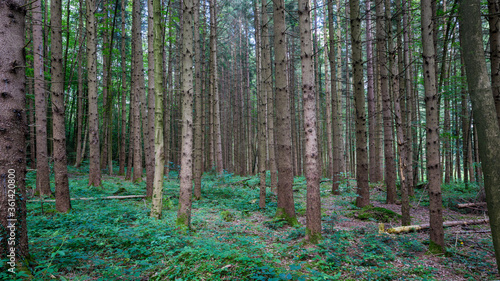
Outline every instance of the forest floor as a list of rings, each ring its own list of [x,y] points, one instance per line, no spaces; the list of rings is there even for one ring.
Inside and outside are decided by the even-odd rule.
[[[28,202],[28,232],[33,263],[30,271],[18,273],[18,280],[286,280],[494,280],[499,278],[496,266],[490,233],[476,230],[489,230],[489,225],[445,227],[446,255],[434,255],[427,252],[429,236],[427,231],[393,235],[378,233],[378,222],[386,221],[386,228],[400,225],[399,216],[386,210],[380,215],[369,215],[370,208],[361,210],[352,205],[356,198],[355,181],[345,179],[341,186],[341,195],[335,196],[330,193],[331,182],[321,183],[323,239],[318,245],[311,245],[304,242],[306,180],[302,177],[295,178],[294,187],[295,204],[300,227],[291,227],[273,219],[276,208],[276,196],[268,190],[266,210],[259,210],[259,177],[240,177],[227,174],[221,177],[207,174],[203,177],[202,200],[192,202],[192,231],[184,234],[174,226],[177,211],[179,182],[173,171],[164,185],[164,199],[163,218],[159,220],[149,218],[151,201],[139,199],[118,200],[72,201],[72,211],[66,214],[56,213],[54,203]],[[71,197],[101,197],[113,195],[141,195],[145,193],[145,183],[133,184],[117,176],[104,176],[102,188],[88,187],[88,167],[77,169],[69,167]],[[478,185],[457,184],[443,186],[444,220],[482,219],[486,215],[480,210],[470,213],[455,208],[457,203],[474,199],[479,189]],[[426,190],[417,190],[412,202],[412,224],[428,223],[428,200]],[[384,187],[380,185],[371,185],[372,206],[388,209],[400,214],[400,205],[386,205]],[[35,176],[31,171],[27,177],[28,187],[34,187]],[[0,279],[16,280],[4,274],[0,272]]]

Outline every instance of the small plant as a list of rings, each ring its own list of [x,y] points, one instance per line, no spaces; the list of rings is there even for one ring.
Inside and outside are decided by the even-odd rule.
[[[222,219],[227,222],[229,222],[234,221],[235,217],[234,214],[229,211],[222,211],[221,214]]]

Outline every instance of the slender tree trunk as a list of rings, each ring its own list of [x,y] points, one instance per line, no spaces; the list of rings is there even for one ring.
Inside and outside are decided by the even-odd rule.
[[[335,60],[335,39],[336,37],[334,33],[333,18],[334,13],[333,8],[333,1],[329,1],[328,4],[329,30],[330,52],[329,56],[330,66],[332,71],[331,78],[331,83],[332,105],[333,141],[332,154],[333,158],[332,177],[332,193],[336,195],[340,194],[339,189],[342,163],[342,133],[341,116],[340,95],[341,89],[337,89],[337,85],[340,85],[338,80],[339,74],[338,75],[339,68],[337,67],[340,62],[340,57],[337,56],[337,63]],[[341,42],[337,42],[338,46]]]
[[[193,137],[193,75],[192,71],[193,63],[193,0],[184,0],[183,9],[183,32],[184,36],[183,40],[182,67],[182,135],[181,158],[180,186],[179,205],[176,224],[183,228],[190,228],[191,212],[192,178],[193,178],[192,163]],[[215,14],[215,0],[210,1],[211,8],[214,12],[211,17]],[[221,152],[218,161],[222,166],[222,154]],[[212,23],[216,23],[214,17]],[[214,88],[217,89],[216,85]]]
[[[262,27],[261,31],[262,55],[262,80],[263,86],[262,91],[267,95],[267,129],[268,137],[267,141],[268,149],[268,166],[270,170],[271,178],[271,190],[275,192],[277,185],[277,172],[275,147],[274,118],[274,102],[272,84],[271,55],[269,33],[268,31],[269,27],[269,22],[267,12],[267,5],[271,2],[262,1]]]
[[[366,128],[365,97],[364,93],[363,70],[362,45],[361,34],[361,22],[359,0],[350,0],[350,7],[351,37],[352,51],[353,73],[354,97],[356,117],[356,122],[355,126],[356,134],[356,169],[357,191],[356,206],[363,207],[370,204],[370,194],[368,180],[368,158]]]
[[[438,104],[438,97],[436,89],[436,72],[435,53],[433,35],[433,16],[430,0],[421,0],[421,17],[423,48],[423,57],[424,63],[423,67],[426,110],[426,143],[427,171],[429,183],[429,187],[430,235],[430,250],[433,252],[443,252],[445,247],[444,242],[444,234],[442,222],[442,207],[441,182],[441,172],[439,152],[439,127]]]
[[[261,74],[261,43],[260,32],[259,9],[258,0],[255,0],[254,12],[254,16],[256,48],[256,74],[258,102],[258,121],[259,125],[258,129],[258,157],[259,163],[258,163],[260,182],[259,203],[259,207],[263,210],[266,206],[266,155],[267,157],[266,148],[266,128],[267,124],[266,119],[266,102],[267,96],[263,89],[265,85],[262,81]]]
[[[25,86],[25,56],[24,52],[25,40],[25,26],[26,2],[21,0],[0,0],[0,22],[3,34],[0,38],[0,62],[0,82],[0,132],[0,178],[1,176],[0,187],[2,191],[0,197],[0,223],[3,230],[0,235],[1,244],[0,249],[0,259],[7,260],[14,255],[15,262],[20,264],[24,258],[29,257],[26,217],[26,186],[25,182],[26,168],[25,152],[26,146],[26,135],[28,131],[25,110],[25,101],[26,97]],[[35,44],[35,54],[41,51],[41,31]],[[10,265],[14,273],[16,264]],[[3,267],[7,268],[9,261]],[[12,241],[12,234],[16,236]],[[36,6],[40,4],[32,3]],[[37,24],[42,23],[37,20]],[[43,80],[37,82],[44,83]],[[10,242],[14,241],[14,245]]]
[[[214,143],[215,147],[215,154],[217,170],[218,174],[222,175],[224,169],[223,165],[222,154],[221,125],[220,102],[218,90],[218,75],[217,71],[218,67],[217,56],[217,21],[216,0],[210,0],[210,45],[211,77],[212,81],[211,86],[211,90],[213,99],[214,113],[213,117],[214,119],[214,134],[215,139]]]
[[[285,33],[286,29],[285,18],[285,9],[284,0],[276,0],[274,3],[274,42],[275,56],[276,78],[276,114],[279,118],[276,119],[276,123],[277,165],[279,175],[278,182],[278,204],[276,213],[276,217],[285,219],[290,225],[294,225],[298,224],[295,214],[292,183],[293,185],[293,172],[291,158],[291,124],[290,117],[289,98],[287,89],[286,68],[287,64],[286,57],[286,40]]]
[[[153,17],[152,21],[154,25],[153,29],[154,59],[154,92],[155,96],[154,119],[154,149],[155,147],[154,156],[155,163],[154,168],[154,183],[152,193],[152,200],[151,217],[161,218],[162,210],[163,179],[164,165],[164,159],[163,116],[163,50],[162,43],[163,39],[162,16],[161,0],[153,0],[152,7]],[[149,92],[148,95],[153,95],[153,92]]]
[[[376,130],[376,105],[374,89],[373,72],[373,61],[371,21],[371,8],[371,0],[366,0],[365,7],[366,5],[366,41],[367,63],[367,88],[368,110],[369,136],[369,176],[370,182],[378,182],[382,180],[382,176],[377,169],[378,163],[375,146]]]
[[[147,129],[147,133],[144,134],[145,139],[144,141],[148,143],[148,149],[146,152],[146,186],[147,198],[152,196],[155,177],[155,163],[156,145],[154,132],[156,132],[155,127],[155,121],[158,117],[155,112],[155,101],[159,98],[155,91],[156,84],[155,83],[155,62],[154,33],[154,25],[156,24],[153,20],[153,0],[147,0],[148,12],[148,89],[147,108],[148,108],[146,116],[142,116],[145,120],[147,116],[147,127],[143,125],[143,129]],[[161,55],[161,48],[157,50]],[[159,62],[163,61],[162,55]],[[158,8],[161,9],[161,3],[160,3]],[[162,104],[163,102],[163,96],[161,96]],[[161,25],[160,21],[157,25]],[[159,79],[163,79],[161,75]],[[163,121],[163,116],[161,118]],[[163,83],[158,84],[162,85]]]
[[[394,204],[396,197],[396,187],[395,183],[396,179],[396,173],[394,157],[393,144],[391,101],[389,90],[388,72],[386,52],[387,48],[386,47],[387,34],[386,30],[390,25],[386,24],[384,12],[383,0],[377,2],[376,6],[377,22],[377,42],[378,62],[379,68],[383,111],[384,144],[385,166],[385,180],[387,191],[387,198],[386,202],[389,204]],[[386,14],[390,12],[390,7],[385,7]]]
[[[121,0],[121,57],[122,79],[122,86],[121,109],[122,112],[121,117],[121,135],[120,146],[119,169],[118,175],[125,175],[126,147],[126,129],[127,121],[126,112],[127,82],[127,77],[126,72],[127,68],[126,61],[126,37],[125,33],[126,31],[125,26],[125,22],[126,18],[125,15],[126,7],[128,2],[125,0]]]
[[[51,193],[49,176],[50,174],[48,161],[47,140],[47,110],[45,86],[44,67],[44,42],[42,28],[43,24],[42,17],[42,2],[41,0],[33,4],[33,31],[34,53],[34,82],[36,125],[36,167],[37,171],[36,186],[36,192],[40,195],[50,195]]]
[[[202,160],[202,153],[203,155],[202,146],[202,91],[202,79],[201,75],[202,71],[201,53],[200,24],[199,14],[200,4],[200,0],[195,0],[194,15],[194,28],[195,58],[195,89],[194,93],[195,97],[195,117],[194,130],[195,134],[194,139],[194,197],[197,201],[201,199]]]
[[[84,10],[83,6],[84,2],[80,0],[79,13],[79,46],[79,50],[77,58],[78,62],[78,73],[77,77],[78,83],[78,90],[77,113],[77,117],[76,156],[75,167],[80,167],[82,160],[83,153],[82,152],[82,143],[83,111],[83,64],[84,60],[82,55],[84,46],[84,40],[85,36],[83,18],[84,20]]]
[[[88,100],[89,104],[88,108],[89,128],[89,143],[90,153],[89,160],[90,164],[89,171],[89,186],[101,186],[100,154],[99,139],[99,132],[98,97],[97,89],[98,85],[97,78],[97,55],[96,48],[97,44],[96,39],[96,23],[95,14],[96,4],[95,0],[86,0],[87,6],[87,60],[88,82]]]
[[[65,116],[64,93],[64,78],[62,60],[62,4],[60,0],[52,0],[51,3],[51,68],[51,76],[52,78],[51,85],[53,120],[54,167],[56,202],[56,207],[57,211],[65,213],[71,209],[67,168],[66,141]]]
[[[134,112],[134,119],[133,123],[134,129],[134,155],[133,182],[141,182],[143,170],[142,165],[142,155],[141,132],[141,127],[140,123],[141,119],[142,97],[144,90],[143,61],[141,26],[140,0],[133,0],[132,31],[132,44],[134,45],[133,56],[132,54],[133,64],[132,69],[133,73],[134,87],[133,92],[135,105]],[[147,130],[147,127],[143,129]]]
[[[403,24],[403,37],[404,69],[406,100],[406,111],[405,109],[406,121],[405,127],[406,133],[406,138],[405,142],[406,146],[408,160],[407,162],[408,176],[407,180],[408,184],[408,192],[409,196],[413,196],[414,174],[415,167],[413,154],[415,137],[413,137],[416,131],[411,124],[416,122],[416,113],[414,109],[415,99],[413,99],[412,86],[412,78],[410,61],[409,36],[409,28],[408,17],[409,9],[407,6],[407,0],[402,0]]]
[[[500,203],[500,163],[498,160],[500,157],[500,132],[495,103],[490,84],[483,52],[480,2],[475,0],[465,0],[460,3],[460,15],[459,19],[460,27],[460,38],[467,76],[468,87],[471,94],[472,107],[476,121],[479,143],[479,147],[483,163],[483,167],[485,172],[485,190],[493,242],[497,263],[497,267],[500,271]]]

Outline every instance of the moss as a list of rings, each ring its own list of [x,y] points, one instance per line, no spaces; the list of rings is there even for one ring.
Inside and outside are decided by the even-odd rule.
[[[308,241],[312,244],[318,244],[319,242],[322,238],[321,233],[318,233],[312,234],[311,230],[308,228],[306,228],[306,237]]]
[[[277,208],[276,214],[274,218],[276,220],[283,220],[287,222],[290,226],[298,226],[299,224],[297,219],[296,216],[289,216],[284,209],[285,208]]]
[[[378,207],[374,207],[370,205],[362,208],[361,210],[357,211],[357,215],[358,219],[365,220],[373,219],[379,222],[389,223],[390,222],[397,219],[400,219],[402,216],[390,210],[384,208]]]
[[[234,214],[229,211],[223,211],[220,213],[223,220],[227,222],[234,221],[235,217]]]
[[[121,187],[117,190],[117,191],[113,193],[113,195],[117,195],[122,194],[127,192],[127,190],[125,188]]]
[[[436,255],[440,255],[444,253],[444,251],[443,247],[439,245],[433,241],[430,241],[429,248],[429,253],[432,254]]]
[[[185,214],[181,214],[176,220],[176,225],[180,230],[184,232],[190,229],[190,222],[188,216]]]

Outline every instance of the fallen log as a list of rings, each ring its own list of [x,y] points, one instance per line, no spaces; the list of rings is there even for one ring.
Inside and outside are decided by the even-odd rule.
[[[430,228],[430,224],[413,225],[396,227],[385,230],[384,231],[384,226],[383,224],[379,224],[379,233],[384,233],[382,232],[393,234],[405,233],[415,231],[417,231]],[[484,224],[489,223],[489,219],[483,219],[479,220],[475,220],[455,221],[449,221],[443,222],[443,227],[448,227],[462,225],[473,225]]]
[[[485,206],[486,204],[486,202],[478,202],[474,203],[469,203],[457,204],[458,209],[459,208],[463,208],[476,207]]]
[[[98,197],[88,197],[74,198],[69,199],[71,200],[102,200],[121,199],[127,199],[140,198],[144,198],[147,196],[143,195],[128,195],[124,196],[118,196]],[[48,202],[55,202],[55,200],[53,199],[46,200],[44,199],[30,199],[32,200],[27,200],[27,202],[41,202],[39,201]]]

